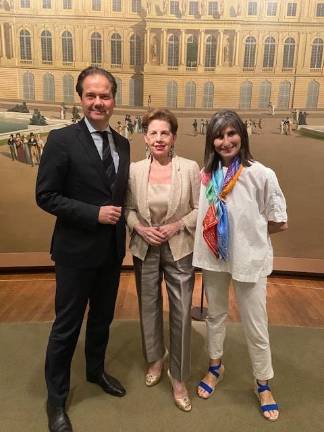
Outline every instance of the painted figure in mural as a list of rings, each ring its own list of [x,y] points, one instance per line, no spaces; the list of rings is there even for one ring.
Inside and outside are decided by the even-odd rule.
[[[23,135],[22,133],[21,137],[21,141],[22,139],[23,146],[25,157],[25,161],[26,163],[31,165],[31,157],[28,144],[28,140],[24,133]]]
[[[194,283],[194,273],[192,265],[192,255],[199,191],[199,168],[196,162],[176,156],[174,150],[178,125],[176,117],[168,109],[154,109],[143,117],[144,139],[149,151],[148,158],[139,162],[131,164],[126,209],[126,218],[132,239],[130,246],[134,259],[134,266],[139,304],[143,346],[145,358],[148,364],[145,379],[145,383],[149,388],[159,383],[167,353],[164,342],[163,329],[163,315],[161,285],[163,275],[167,289],[170,308],[170,368],[168,373],[171,384],[174,401],[178,408],[186,412],[191,410],[191,403],[185,383],[190,374],[191,302]]]
[[[197,119],[194,119],[192,124],[193,128],[193,131],[194,135],[197,135],[198,131],[198,124]]]
[[[10,153],[12,160],[12,161],[17,160],[17,156],[16,145],[15,141],[14,136],[13,134],[10,134],[10,136],[7,142],[7,143],[9,147]]]
[[[43,139],[42,139],[40,134],[36,134],[36,138],[38,151],[38,160],[40,161],[43,151],[44,147],[44,143]]]
[[[72,431],[72,427],[64,406],[69,393],[71,363],[86,309],[89,304],[86,328],[85,351],[87,380],[100,386],[104,392],[120,397],[125,395],[126,391],[119,381],[105,372],[104,365],[110,325],[113,318],[122,262],[125,254],[125,221],[123,213],[129,170],[129,142],[110,127],[109,122],[114,109],[117,84],[114,76],[102,68],[90,66],[79,74],[76,87],[85,116],[80,122],[50,132],[41,158],[36,187],[36,203],[44,210],[56,216],[56,220],[51,247],[52,258],[55,262],[56,276],[56,317],[52,327],[47,348],[45,374],[48,393],[47,408],[49,427],[51,432]]]
[[[67,107],[66,107],[64,103],[62,103],[60,107],[60,118],[61,120],[65,120],[66,118]]]
[[[156,37],[155,35],[152,39],[151,48],[151,61],[154,63],[158,62],[158,42]]]
[[[274,376],[271,357],[266,306],[266,289],[267,277],[272,271],[273,252],[269,235],[287,229],[286,202],[275,174],[271,169],[254,160],[249,149],[249,141],[246,128],[240,117],[234,111],[221,111],[213,116],[209,123],[206,141],[204,166],[202,176],[193,261],[194,266],[202,269],[204,286],[208,302],[208,312],[206,321],[209,358],[209,367],[207,373],[199,384],[197,390],[199,397],[207,400],[214,392],[215,388],[223,378],[225,369],[222,360],[225,335],[225,323],[228,313],[228,291],[231,280],[234,285],[249,351],[255,383],[255,388],[264,417],[272,421],[277,420],[279,414],[278,407],[273,398],[268,382]]]
[[[27,142],[29,155],[31,165],[34,166],[39,163],[38,154],[38,148],[36,138],[33,132],[31,132]]]
[[[223,53],[224,53],[223,60],[225,65],[231,65],[231,40],[229,35],[227,35],[224,40],[224,44]]]
[[[15,139],[15,143],[17,152],[17,161],[18,159],[21,163],[22,162],[26,163],[26,159],[23,142],[22,138],[20,134],[21,133],[16,133]]]
[[[72,110],[72,122],[75,123],[80,120],[81,117],[79,111],[78,107],[75,105],[73,105]]]

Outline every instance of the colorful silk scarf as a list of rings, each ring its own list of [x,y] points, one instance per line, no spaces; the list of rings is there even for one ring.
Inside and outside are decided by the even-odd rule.
[[[229,229],[228,216],[226,204],[226,197],[233,189],[242,171],[243,167],[238,156],[236,157],[229,166],[224,179],[223,169],[220,163],[218,168],[210,174],[203,173],[202,178],[202,183],[207,187],[205,192],[209,205],[209,207],[203,221],[203,236],[208,246],[217,258],[222,259],[226,261],[228,257]]]

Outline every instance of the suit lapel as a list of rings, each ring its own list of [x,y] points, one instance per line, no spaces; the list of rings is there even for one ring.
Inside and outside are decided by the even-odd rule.
[[[113,203],[120,205],[124,205],[120,201],[121,196],[124,196],[125,185],[127,185],[129,172],[129,152],[126,143],[115,130],[110,127],[112,134],[116,150],[118,154],[119,158],[118,171],[117,169],[116,178],[113,188]]]
[[[140,178],[138,193],[139,193],[138,200],[138,208],[139,212],[145,219],[151,225],[151,219],[149,207],[148,202],[148,194],[149,176],[151,163],[151,159],[146,159],[144,164],[139,167],[140,171],[138,174]]]
[[[176,156],[173,158],[172,165],[171,191],[169,198],[167,215],[166,216],[166,222],[175,214],[179,205],[181,197],[182,187],[181,175],[179,158]]]

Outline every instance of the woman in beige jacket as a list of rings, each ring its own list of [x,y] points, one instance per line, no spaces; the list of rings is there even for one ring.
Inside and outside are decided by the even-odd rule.
[[[131,236],[130,246],[133,256],[139,305],[144,356],[149,364],[145,379],[146,386],[153,386],[160,381],[167,351],[164,344],[163,333],[163,310],[161,284],[163,277],[166,284],[170,309],[170,361],[168,373],[175,403],[182,411],[191,411],[191,404],[185,383],[190,373],[191,300],[194,283],[194,273],[192,265],[192,255],[200,185],[199,168],[197,163],[174,155],[174,146],[178,126],[176,117],[167,109],[157,109],[146,114],[143,119],[144,137],[149,154],[146,160],[131,164],[130,171],[129,189],[126,208],[126,217]]]

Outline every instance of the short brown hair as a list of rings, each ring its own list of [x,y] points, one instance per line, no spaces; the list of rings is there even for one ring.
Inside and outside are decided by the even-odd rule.
[[[78,94],[80,98],[82,98],[83,88],[83,82],[86,77],[90,75],[100,75],[105,76],[110,83],[112,87],[112,92],[114,99],[117,91],[117,85],[116,80],[112,74],[106,70],[102,68],[95,66],[90,66],[81,71],[81,72],[78,77],[76,87],[76,91]]]
[[[167,109],[165,108],[158,108],[148,112],[143,116],[142,123],[144,133],[147,133],[148,128],[150,123],[154,120],[161,120],[165,121],[170,124],[170,129],[173,135],[177,134],[178,127],[178,123],[177,119],[173,113]]]

